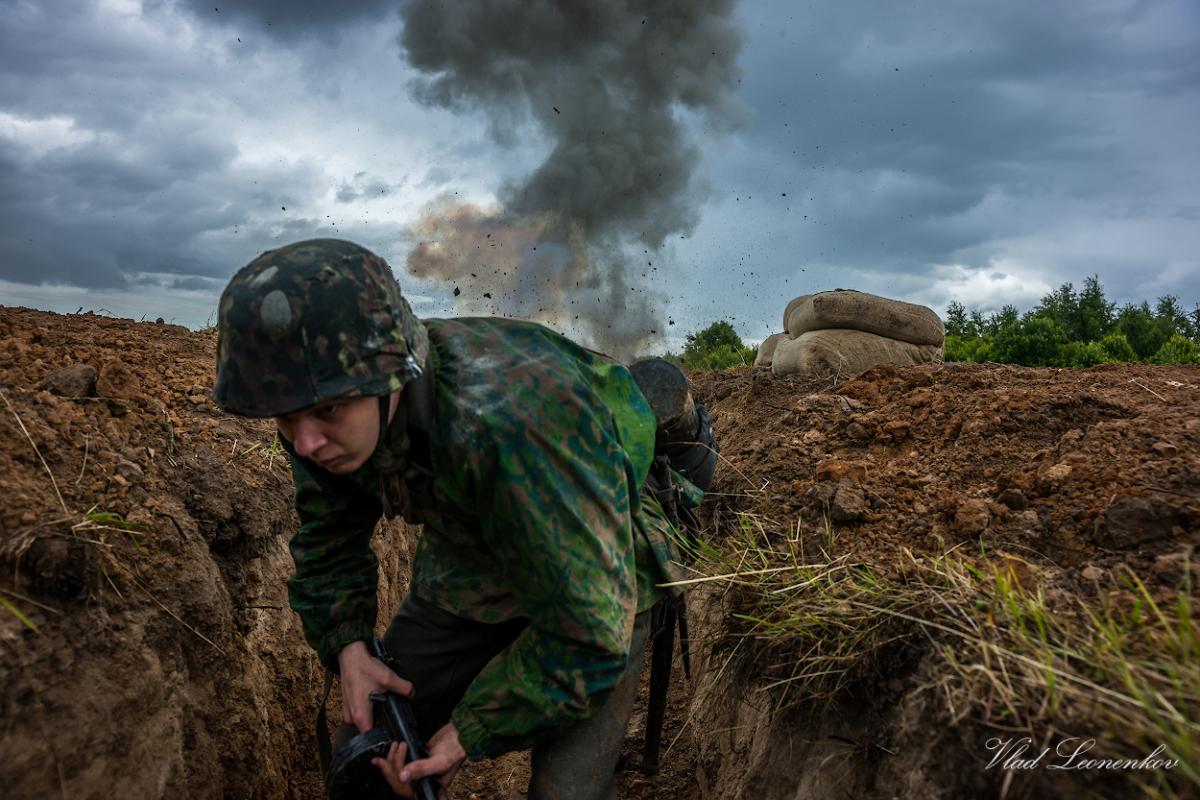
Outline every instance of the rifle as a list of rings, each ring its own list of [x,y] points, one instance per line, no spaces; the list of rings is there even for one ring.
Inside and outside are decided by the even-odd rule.
[[[424,740],[420,737],[415,716],[411,705],[406,698],[391,692],[374,692],[369,697],[375,705],[375,714],[377,721],[382,711],[385,724],[391,739],[395,741],[403,741],[407,746],[406,762],[411,762],[428,758],[428,752]],[[417,800],[436,800],[441,791],[441,781],[436,775],[416,780],[413,787]],[[374,639],[371,646],[372,654],[395,672],[395,668],[380,639]]]
[[[356,735],[331,754],[325,726],[325,700],[321,705],[317,721],[319,750],[326,777],[326,789],[329,800],[382,800],[395,797],[379,769],[370,762],[374,757],[386,758],[392,743],[402,741],[407,745],[406,763],[429,757],[426,745],[420,734],[412,707],[406,697],[390,692],[373,692],[370,696],[374,710],[375,727]],[[417,800],[437,800],[442,787],[437,775],[415,780],[412,785]],[[395,672],[397,667],[378,638],[369,643],[371,654]],[[326,682],[325,695],[327,700],[332,675]]]

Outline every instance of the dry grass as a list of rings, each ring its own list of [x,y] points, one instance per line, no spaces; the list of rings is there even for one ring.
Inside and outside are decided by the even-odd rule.
[[[277,431],[272,434],[272,440],[265,445],[261,442],[257,442],[247,445],[244,440],[235,440],[231,448],[230,455],[231,460],[245,460],[253,457],[260,459],[267,472],[275,469],[290,470],[289,458],[282,445]]]
[[[1029,735],[1037,741],[1074,734],[1099,740],[1089,757],[1141,758],[1163,744],[1165,756],[1179,762],[1175,770],[1128,772],[1144,795],[1168,798],[1192,797],[1200,787],[1200,623],[1192,606],[1193,588],[1186,562],[1177,587],[1153,590],[1127,568],[1114,573],[1108,586],[1059,585],[1064,575],[1004,554],[955,552],[928,558],[901,549],[885,562],[858,563],[845,554],[835,557],[836,532],[826,525],[819,553],[805,553],[800,529],[787,530],[758,515],[741,514],[738,531],[726,532],[720,548],[699,547],[693,567],[729,589],[728,600],[734,619],[731,631],[751,669],[764,678],[761,688],[781,704],[827,700],[886,671],[889,652],[928,653],[940,662],[929,672],[939,677],[916,691],[932,691],[942,698],[948,724],[966,722]]]

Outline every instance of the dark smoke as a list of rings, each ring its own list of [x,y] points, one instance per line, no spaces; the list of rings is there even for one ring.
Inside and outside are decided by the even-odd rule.
[[[412,65],[426,74],[414,89],[424,103],[452,108],[480,107],[488,113],[495,137],[504,144],[525,119],[532,119],[554,142],[547,160],[522,181],[501,188],[500,208],[487,210],[441,202],[432,207],[413,229],[422,243],[411,252],[407,264],[414,274],[472,283],[459,299],[465,309],[506,313],[588,330],[596,346],[626,356],[662,333],[651,310],[650,295],[637,278],[627,254],[635,244],[652,258],[669,235],[688,233],[695,225],[703,193],[692,180],[699,149],[688,141],[679,114],[684,109],[704,113],[716,128],[732,128],[740,115],[732,98],[740,40],[730,18],[734,0],[675,0],[661,3],[605,1],[574,3],[540,0],[416,0],[404,6],[402,44]],[[492,309],[479,308],[484,293],[491,295]]]

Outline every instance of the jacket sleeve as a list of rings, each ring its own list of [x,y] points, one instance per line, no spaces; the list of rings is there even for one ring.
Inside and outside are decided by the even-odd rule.
[[[476,478],[476,495],[484,542],[495,555],[499,572],[531,621],[524,633],[485,667],[468,688],[452,716],[467,756],[476,759],[530,746],[565,723],[588,716],[616,683],[627,663],[637,601],[633,519],[639,500],[632,466],[606,414],[558,404],[549,418],[526,422],[505,441],[497,441]]]
[[[290,603],[301,619],[306,639],[326,666],[336,669],[336,656],[345,645],[361,639],[370,639],[374,631],[376,612],[377,560],[370,546],[370,540],[381,512],[379,500],[350,479],[325,473],[292,454],[292,470],[296,487],[295,503],[301,525],[288,546],[295,564],[295,572],[288,582]]]

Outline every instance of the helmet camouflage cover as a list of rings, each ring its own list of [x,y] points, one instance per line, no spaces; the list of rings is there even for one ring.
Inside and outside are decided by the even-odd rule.
[[[342,240],[314,239],[264,253],[238,272],[222,293],[219,310],[215,401],[229,412],[252,417],[278,416],[345,396],[387,395],[419,375],[424,367],[429,346],[425,327],[413,314],[386,262],[361,246]]]

